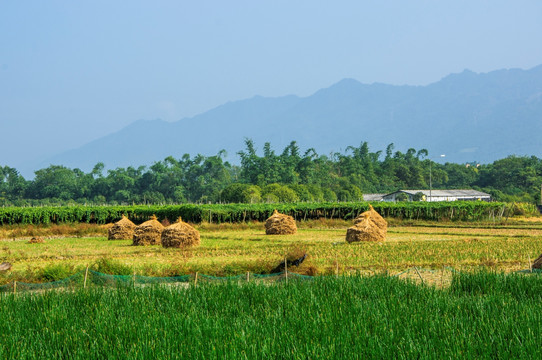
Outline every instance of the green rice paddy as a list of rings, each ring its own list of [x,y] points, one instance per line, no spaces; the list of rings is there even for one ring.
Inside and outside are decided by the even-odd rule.
[[[73,292],[51,291],[43,293],[3,294],[0,298],[0,359],[214,359],[278,359],[465,358],[496,358],[533,359],[542,357],[542,277],[536,274],[477,273],[455,273],[450,287],[442,290],[383,275],[366,277],[352,276],[333,276],[317,277],[312,281],[279,282],[269,285],[238,283],[204,284],[182,288],[164,286],[83,289]]]

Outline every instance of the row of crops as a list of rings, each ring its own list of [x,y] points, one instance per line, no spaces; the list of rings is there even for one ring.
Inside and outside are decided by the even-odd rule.
[[[0,326],[0,359],[19,359],[150,359],[329,359],[340,358],[381,359],[392,358],[411,359],[488,358],[541,359],[542,277],[535,275],[485,273],[455,274],[449,289],[440,290],[425,286],[419,286],[389,276],[357,277],[317,277],[312,281],[290,281],[264,287],[253,282],[241,285],[235,282],[205,284],[180,288],[171,286],[121,287],[117,290],[94,288],[75,291],[52,291],[41,294],[0,294]]]
[[[186,221],[194,223],[205,221],[212,223],[258,221],[265,221],[272,213],[274,209],[292,216],[297,220],[304,220],[324,218],[329,219],[352,219],[360,213],[367,210],[370,205],[366,202],[347,202],[343,203],[302,203],[280,204],[210,204],[198,205],[194,204],[172,205],[94,206],[36,207],[10,207],[0,208],[0,225],[68,223],[74,222],[103,224],[118,221],[124,214],[137,224],[145,221],[154,214],[161,220],[168,219],[171,223],[181,216]],[[447,220],[476,221],[506,217],[513,215],[517,210],[517,204],[510,204],[494,202],[478,202],[400,202],[396,203],[386,202],[372,203],[376,211],[385,217],[412,220]]]

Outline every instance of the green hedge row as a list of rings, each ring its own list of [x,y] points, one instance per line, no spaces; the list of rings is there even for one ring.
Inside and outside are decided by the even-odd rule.
[[[0,208],[0,225],[65,223],[78,222],[103,224],[118,221],[123,214],[129,218],[137,224],[145,221],[154,214],[161,220],[167,219],[172,223],[179,217],[188,222],[197,223],[204,221],[215,223],[254,221],[264,221],[271,215],[274,209],[292,216],[298,220],[303,220],[323,218],[331,218],[352,219],[360,213],[367,210],[369,206],[367,202],[350,202],[348,203],[309,203],[275,204],[220,204],[198,205],[193,204],[160,206],[156,205],[112,206],[75,206],[53,207],[10,207]],[[376,210],[385,217],[415,220],[451,220],[474,221],[510,216],[514,210],[514,206],[505,203],[469,202],[438,202],[433,203],[419,202],[402,202],[394,203],[381,202],[372,204]]]

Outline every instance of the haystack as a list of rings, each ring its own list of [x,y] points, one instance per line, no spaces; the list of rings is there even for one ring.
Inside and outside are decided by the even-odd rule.
[[[369,221],[365,221],[357,224],[347,229],[346,241],[350,243],[352,242],[371,241],[376,242],[385,240],[385,234],[373,223]]]
[[[151,219],[141,224],[134,229],[133,241],[133,245],[160,245],[161,241],[161,235],[164,228],[162,224],[157,220],[156,216],[152,215]]]
[[[136,226],[133,222],[123,215],[121,219],[117,222],[110,228],[108,230],[108,240],[128,240],[133,239],[134,233]]]
[[[163,231],[161,237],[161,243],[164,248],[172,247],[178,248],[185,247],[198,246],[200,243],[200,235],[198,231],[187,223],[183,222],[179,216],[178,222],[166,227]]]
[[[296,223],[293,217],[284,214],[280,214],[277,210],[274,210],[272,216],[267,219],[265,223],[266,235],[280,235],[295,234],[297,231]]]
[[[347,229],[346,240],[347,242],[374,241],[384,241],[387,233],[387,223],[374,209],[370,204],[370,209],[367,211],[359,215],[354,221],[354,226]]]
[[[45,243],[44,239],[41,237],[32,237],[28,242],[29,244],[44,243]]]
[[[380,229],[384,232],[384,236],[387,232],[387,222],[379,213],[375,211],[373,207],[369,203],[369,210],[362,213],[357,216],[354,220],[354,225],[364,221],[365,218],[370,218],[368,219],[372,222]]]
[[[542,269],[542,254],[533,262],[532,267],[534,269]]]

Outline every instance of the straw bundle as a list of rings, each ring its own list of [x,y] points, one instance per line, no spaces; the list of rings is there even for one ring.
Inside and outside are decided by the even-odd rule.
[[[121,219],[117,222],[110,228],[108,230],[108,240],[126,240],[133,239],[134,233],[136,226],[133,222],[123,215]]]
[[[534,269],[542,269],[542,254],[533,262],[532,267]]]
[[[297,231],[295,220],[290,216],[284,214],[280,214],[277,210],[274,210],[272,216],[267,219],[265,223],[266,235],[278,235],[295,234]]]
[[[387,223],[385,219],[377,212],[375,211],[373,207],[369,203],[369,210],[362,213],[357,216],[354,220],[354,225],[355,225],[366,220],[363,220],[367,218],[372,222],[380,229],[384,232],[384,236],[387,232]]]
[[[135,228],[133,238],[133,245],[159,245],[161,242],[161,235],[164,228],[162,224],[157,220],[156,216],[153,215],[150,220],[143,223]]]
[[[354,221],[354,226],[347,229],[346,240],[347,242],[374,241],[384,241],[387,233],[387,223],[374,209],[370,204],[370,209],[367,211],[359,215]]]
[[[185,247],[198,246],[200,243],[200,235],[198,231],[187,223],[183,222],[179,216],[178,222],[166,227],[163,231],[161,237],[161,243],[164,248],[172,247],[178,248]]]
[[[44,239],[41,237],[33,237],[27,242],[30,244],[41,243],[45,243]]]
[[[369,221],[364,221],[353,226],[347,229],[346,241],[350,243],[352,242],[369,241],[376,241],[376,242],[385,240],[385,234],[373,223]]]

